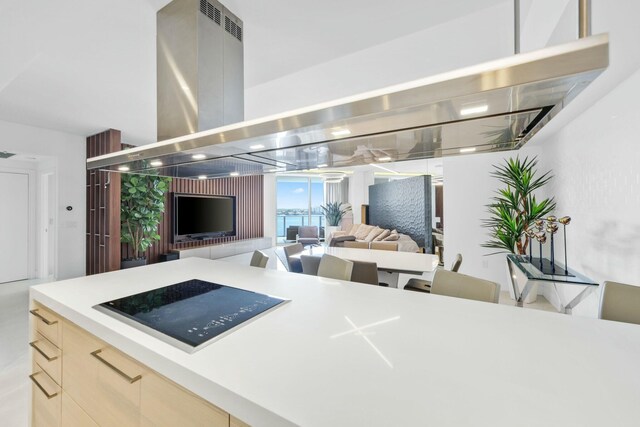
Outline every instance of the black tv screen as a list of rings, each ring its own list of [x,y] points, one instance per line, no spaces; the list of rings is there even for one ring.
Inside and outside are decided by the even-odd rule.
[[[213,196],[178,194],[174,193],[173,200],[173,218],[174,242],[209,239],[217,237],[236,236],[236,198],[232,196]]]

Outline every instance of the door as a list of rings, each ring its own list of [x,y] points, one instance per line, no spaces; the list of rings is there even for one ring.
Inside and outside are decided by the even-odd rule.
[[[22,173],[14,173],[0,172],[0,283],[26,279],[29,275],[29,195],[29,175]]]

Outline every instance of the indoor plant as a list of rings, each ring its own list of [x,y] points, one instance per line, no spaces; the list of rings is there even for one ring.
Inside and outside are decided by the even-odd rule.
[[[346,214],[351,210],[351,206],[348,204],[344,204],[341,202],[329,202],[325,205],[321,205],[321,209],[322,209],[325,215],[326,221],[326,230],[325,237],[330,238],[331,234],[339,229],[340,222]]]
[[[154,242],[160,239],[157,228],[165,209],[165,194],[169,189],[171,178],[162,177],[155,175],[144,175],[122,174],[121,180],[122,184],[121,191],[121,242],[128,244],[133,252],[132,257],[123,259],[120,268],[127,268],[146,264],[144,253]]]
[[[523,255],[526,253],[529,242],[529,238],[525,232],[536,219],[542,218],[555,209],[556,205],[553,198],[543,199],[539,203],[533,193],[549,182],[553,178],[549,171],[538,177],[535,167],[538,161],[535,157],[530,160],[526,156],[523,161],[518,157],[507,159],[503,165],[494,165],[495,169],[491,174],[507,187],[497,190],[497,194],[487,206],[490,217],[483,221],[483,225],[490,229],[491,239],[481,246],[497,249],[501,252],[506,252]]]

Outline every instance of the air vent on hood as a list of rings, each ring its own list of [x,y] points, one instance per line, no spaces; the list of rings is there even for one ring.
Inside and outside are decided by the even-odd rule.
[[[219,25],[221,25],[221,10],[216,7],[207,1],[205,0],[200,0],[200,11],[209,18]]]
[[[242,28],[235,22],[227,16],[225,16],[225,30],[234,37],[238,39],[240,41],[242,41]]]
[[[144,173],[148,171],[170,176],[193,177],[204,175],[211,177],[228,176],[231,171],[246,175],[314,168],[321,164],[331,167],[360,165],[385,160],[398,161],[475,153],[513,150],[521,147],[600,74],[608,65],[608,35],[604,34],[533,52],[511,56],[503,59],[346,98],[263,118],[228,125],[89,159],[88,169],[103,168],[116,171],[118,166],[126,165],[132,172]],[[162,160],[163,167],[155,170],[147,160]]]

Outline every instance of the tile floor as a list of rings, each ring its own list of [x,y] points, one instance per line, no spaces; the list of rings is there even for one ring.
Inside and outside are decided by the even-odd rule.
[[[48,280],[39,279],[5,283],[0,283],[0,424],[4,426],[19,427],[28,425],[28,408],[30,385],[28,378],[30,373],[28,343],[29,338],[28,297],[29,287],[36,284],[44,283]]]
[[[30,384],[28,376],[30,370],[29,365],[28,329],[29,325],[28,310],[28,295],[29,287],[33,285],[46,282],[46,280],[31,280],[0,284],[0,426],[21,427],[28,425],[28,415]],[[526,308],[550,311],[555,311],[552,305],[543,297],[539,296],[537,302],[530,304],[526,304]],[[284,270],[284,266],[279,262],[274,252],[274,247],[263,251],[270,257],[266,268]],[[223,261],[235,263],[242,265],[248,265],[252,254],[248,253],[222,259]],[[502,292],[500,296],[500,303],[513,305],[514,301],[510,299],[508,292]]]

